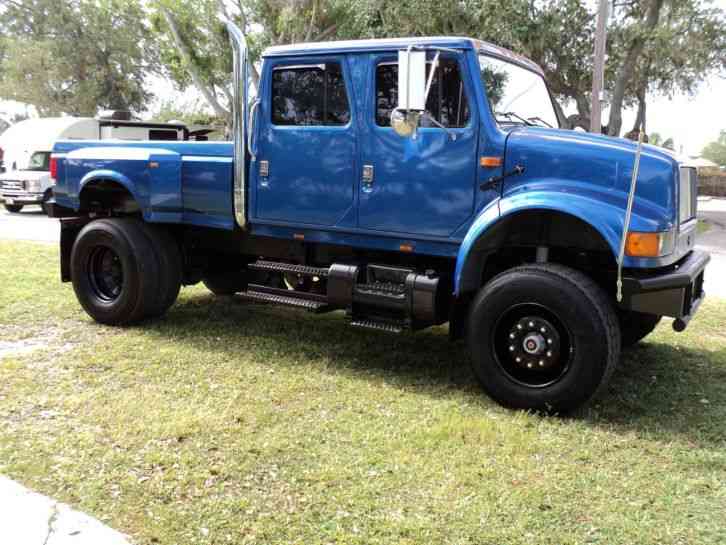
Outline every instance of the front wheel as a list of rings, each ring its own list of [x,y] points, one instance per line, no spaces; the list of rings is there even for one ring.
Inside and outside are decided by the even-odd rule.
[[[561,413],[576,409],[594,397],[605,387],[618,361],[621,343],[619,326],[613,306],[601,288],[585,275],[575,270],[557,264],[544,264],[518,267],[498,275],[482,288],[472,304],[468,324],[468,341],[475,374],[485,391],[499,403],[508,407]]]
[[[23,205],[14,205],[4,204],[4,207],[8,212],[13,213],[18,213],[23,209]]]

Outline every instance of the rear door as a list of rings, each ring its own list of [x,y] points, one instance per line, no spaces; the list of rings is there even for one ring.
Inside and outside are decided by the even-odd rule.
[[[326,56],[322,57],[289,60],[281,59],[265,64],[263,96],[257,124],[256,161],[252,162],[251,183],[254,187],[254,219],[283,224],[334,226],[353,211],[357,149],[356,135],[347,67],[343,56]]]
[[[361,180],[359,198],[359,226],[364,229],[433,237],[449,237],[472,216],[476,192],[478,121],[472,83],[464,67],[464,55],[447,53],[443,55],[433,80],[426,109],[446,130],[437,126],[425,117],[414,139],[398,136],[390,126],[390,114],[397,104],[397,56],[391,55],[373,57],[371,70],[373,91],[365,121],[367,128],[362,144],[361,160],[367,176]]]

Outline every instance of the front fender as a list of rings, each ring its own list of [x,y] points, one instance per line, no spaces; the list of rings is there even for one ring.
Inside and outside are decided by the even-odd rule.
[[[493,202],[480,213],[469,229],[459,249],[455,268],[454,293],[459,296],[462,285],[462,276],[469,259],[476,259],[472,251],[479,239],[487,234],[490,229],[509,216],[526,211],[553,211],[573,216],[594,228],[602,237],[612,251],[614,259],[617,260],[623,228],[627,197],[618,192],[583,189],[570,182],[555,183],[550,180],[539,183],[529,183],[526,191],[516,192]],[[630,230],[648,232],[663,231],[672,228],[672,224],[664,219],[663,210],[647,202],[635,202],[630,226]],[[640,258],[625,257],[624,267],[653,267],[662,265],[662,259]]]

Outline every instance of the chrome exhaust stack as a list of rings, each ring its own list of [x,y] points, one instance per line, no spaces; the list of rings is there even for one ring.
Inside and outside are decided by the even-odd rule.
[[[233,102],[232,106],[233,114],[234,162],[234,208],[236,221],[240,228],[244,229],[247,223],[246,204],[246,152],[245,145],[247,132],[248,78],[248,50],[245,37],[241,30],[233,23],[227,20],[226,25],[233,50]]]

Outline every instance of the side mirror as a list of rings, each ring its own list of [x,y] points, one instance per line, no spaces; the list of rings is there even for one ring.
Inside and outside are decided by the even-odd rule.
[[[421,115],[425,111],[426,97],[426,51],[414,51],[410,49],[398,52],[398,105],[391,115],[391,125],[398,135],[409,138],[415,134]]]

